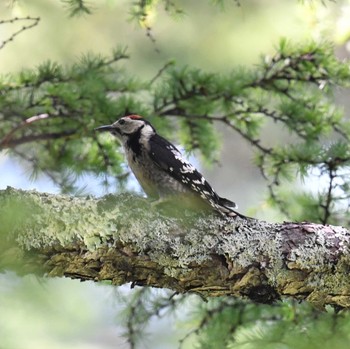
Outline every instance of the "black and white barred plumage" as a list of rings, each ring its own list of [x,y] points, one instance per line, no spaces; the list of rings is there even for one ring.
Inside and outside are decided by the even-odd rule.
[[[129,166],[145,192],[150,197],[156,199],[161,199],[170,196],[185,196],[193,197],[200,201],[209,205],[215,210],[225,215],[232,216],[241,215],[233,210],[237,207],[235,203],[220,197],[218,195],[202,175],[193,165],[183,158],[179,150],[172,144],[164,138],[157,134],[154,128],[148,121],[137,115],[129,115],[121,118],[111,125],[103,126],[97,128],[98,131],[108,131],[119,139],[124,148]]]

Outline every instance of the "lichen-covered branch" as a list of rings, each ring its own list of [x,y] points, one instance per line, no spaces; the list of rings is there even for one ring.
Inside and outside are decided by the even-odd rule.
[[[134,284],[166,288],[179,292],[197,292],[206,297],[225,295],[248,298],[260,302],[270,302],[285,296],[306,300],[320,307],[329,304],[350,308],[350,280],[348,273],[350,266],[350,232],[342,227],[326,226],[310,223],[269,223],[257,220],[225,219],[215,216],[210,217],[185,215],[180,218],[163,214],[151,207],[146,199],[130,195],[106,196],[102,198],[80,198],[17,190],[9,188],[0,192],[0,271],[13,270],[19,273],[35,273],[39,275],[60,276],[98,281],[109,280],[114,286],[130,282]]]

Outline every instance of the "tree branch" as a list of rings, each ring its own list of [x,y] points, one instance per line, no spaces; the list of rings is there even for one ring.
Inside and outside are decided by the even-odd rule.
[[[269,223],[257,220],[225,219],[216,216],[196,217],[185,213],[183,218],[166,216],[155,210],[150,210],[149,202],[145,199],[131,195],[106,196],[102,198],[76,198],[8,188],[0,192],[0,250],[0,270],[16,270],[19,274],[32,273],[50,276],[64,276],[95,281],[108,280],[115,285],[131,282],[135,285],[146,285],[171,289],[177,292],[195,292],[207,297],[226,295],[249,298],[258,302],[271,302],[286,296],[308,301],[320,307],[330,304],[342,307],[350,307],[350,281],[348,274],[350,263],[350,253],[349,249],[350,233],[346,228],[312,223]]]
[[[55,132],[30,135],[24,135],[14,139],[10,138],[7,139],[7,138],[2,141],[0,141],[0,149],[3,149],[12,148],[19,145],[32,142],[35,142],[47,140],[51,140],[70,137],[71,136],[77,133],[77,130],[65,130],[67,131]]]

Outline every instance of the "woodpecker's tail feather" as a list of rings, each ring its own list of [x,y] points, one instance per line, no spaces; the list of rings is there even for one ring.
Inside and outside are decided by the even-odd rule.
[[[235,209],[233,208],[238,208],[237,204],[225,198],[221,198],[220,196],[219,201],[219,205],[229,208]]]
[[[225,215],[231,217],[238,216],[241,218],[250,218],[246,216],[242,214],[241,214],[234,210],[235,209],[239,207],[233,202],[225,198],[221,198],[220,196],[219,200],[219,204],[221,207],[221,212]]]

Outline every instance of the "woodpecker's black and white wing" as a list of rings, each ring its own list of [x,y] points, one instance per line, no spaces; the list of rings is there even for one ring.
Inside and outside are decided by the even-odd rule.
[[[229,214],[236,215],[237,213],[233,209],[237,207],[235,203],[220,197],[218,195],[213,189],[200,172],[197,171],[195,167],[183,158],[179,150],[173,145],[165,139],[157,134],[154,134],[150,139],[150,155],[152,159],[158,166],[172,177],[181,183],[191,191],[198,194],[202,199],[206,201],[215,209],[225,214]]]

